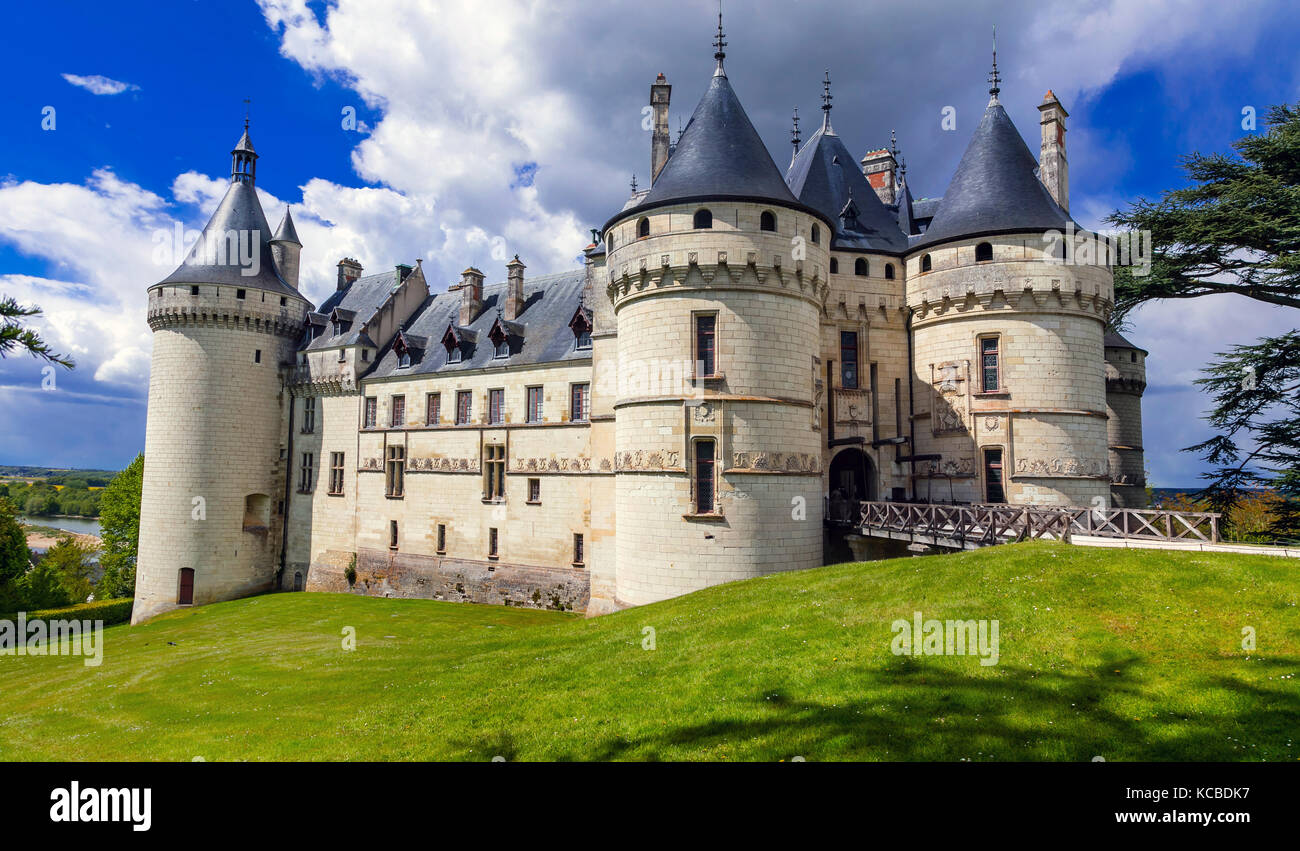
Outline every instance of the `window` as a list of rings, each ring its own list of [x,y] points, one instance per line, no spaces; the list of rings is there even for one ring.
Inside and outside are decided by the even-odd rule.
[[[895,275],[893,263],[886,263],[884,271],[884,277],[889,280],[893,280]]]
[[[829,265],[831,275],[832,274],[838,274],[839,270],[839,264],[837,258],[831,258]]]
[[[1003,481],[1003,457],[1001,448],[986,448],[983,453],[984,459],[986,490],[986,503],[1006,503]]]
[[[314,477],[314,453],[303,453],[301,457],[299,491],[301,493],[309,493],[312,489]]]
[[[921,272],[928,272],[932,270],[932,261],[930,255],[926,254],[921,259]]]
[[[280,306],[286,306],[287,304],[287,298],[282,296],[279,301]]]
[[[983,242],[976,246],[975,255],[976,262],[992,261],[993,257],[993,250],[991,244],[987,242]]]
[[[303,577],[301,572],[295,572],[293,583],[293,591],[304,591],[304,586]]]
[[[714,504],[715,444],[713,440],[699,440],[694,442],[695,454],[695,513],[702,514],[714,513],[715,508]]]
[[[981,386],[983,392],[998,392],[1000,388],[1000,364],[999,337],[985,337],[980,339],[980,359],[982,375],[982,382]]]
[[[504,337],[494,345],[494,358],[507,358],[510,354],[510,348],[508,338]]]
[[[377,419],[377,397],[366,397],[365,402],[363,421],[363,428],[375,428]]]
[[[573,538],[573,564],[581,567],[584,563],[585,553],[584,536],[580,533],[574,533]]]
[[[695,335],[696,351],[695,356],[697,376],[702,377],[716,376],[716,314],[695,315]]]
[[[810,237],[813,244],[820,244],[820,229],[817,224],[813,224],[811,227]]]
[[[391,399],[390,427],[395,428],[399,428],[404,425],[405,415],[405,401],[403,395],[393,395]]]
[[[637,234],[638,238],[644,238],[650,236],[650,224],[648,218],[641,218],[638,223],[637,228]]]
[[[190,289],[190,294],[195,296],[199,295],[199,286],[193,284]]]
[[[457,391],[457,406],[455,423],[458,425],[465,425],[471,423],[472,409],[472,391]]]
[[[504,500],[505,447],[501,445],[489,445],[484,447],[484,499],[490,501]]]
[[[361,358],[362,362],[368,362],[369,349],[360,349]]]
[[[389,529],[389,548],[394,550],[398,549],[398,522],[395,520],[390,520]]]
[[[528,481],[528,497],[527,502],[531,504],[540,504],[540,479],[531,477]]]
[[[398,361],[398,368],[409,368],[411,365],[411,358],[409,350],[404,350],[399,354]]]
[[[446,524],[438,524],[437,527],[436,550],[437,553],[442,554],[446,552]]]
[[[178,583],[178,594],[177,601],[178,605],[192,605],[193,599],[194,576],[195,572],[193,568],[181,568],[179,572]]]
[[[489,424],[504,424],[504,389],[489,389]]]
[[[584,383],[571,385],[570,420],[576,422],[587,422],[589,415],[589,384]]]
[[[429,393],[426,397],[426,425],[437,426],[440,421],[440,393]]]
[[[386,489],[385,493],[387,497],[400,498],[404,496],[404,472],[405,446],[391,445],[386,448],[385,463],[385,483]]]
[[[1137,363],[1136,352],[1131,352],[1130,355],[1130,359],[1132,363]]]
[[[713,222],[711,211],[704,209],[700,209],[694,214],[693,223],[694,229],[711,229]]]
[[[760,230],[772,232],[776,230],[776,216],[770,211],[765,211],[761,214],[760,221]]]
[[[262,353],[260,349],[256,349],[254,355],[254,364],[261,364],[261,355]]]
[[[526,421],[530,423],[538,423],[543,421],[543,407],[544,403],[543,388],[540,386],[527,387],[527,400]]]
[[[856,276],[868,276],[869,272],[869,268],[868,261],[863,258],[858,258],[855,262],[854,271]]]
[[[491,559],[497,559],[499,556],[499,536],[497,527],[493,527],[489,529],[488,556]]]
[[[592,338],[590,329],[585,329],[577,332],[575,336],[575,349],[582,350],[592,348]]]
[[[264,494],[251,494],[245,497],[245,504],[243,522],[243,531],[256,532],[266,531],[270,524],[270,498]]]
[[[237,289],[236,295],[236,299],[242,300],[246,298],[246,289]]]
[[[338,363],[346,363],[346,349],[340,348],[338,355]]]
[[[448,363],[460,363],[463,357],[461,349],[458,344],[448,351]]]
[[[308,396],[303,398],[303,419],[301,432],[305,434],[314,433],[316,409],[316,401],[315,397]]]
[[[846,389],[859,389],[859,356],[858,333],[854,331],[842,331],[840,335],[841,379],[841,388]]]
[[[342,495],[344,491],[344,461],[345,455],[341,452],[333,452],[331,455],[331,461],[329,487],[328,493],[332,495]]]

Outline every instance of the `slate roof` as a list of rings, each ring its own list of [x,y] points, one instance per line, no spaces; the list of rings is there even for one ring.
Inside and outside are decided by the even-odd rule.
[[[938,211],[944,198],[924,198],[912,201],[912,213],[914,220],[931,220]]]
[[[1054,200],[1038,178],[1036,160],[1001,104],[992,99],[963,156],[943,198],[943,202],[925,233],[913,245],[917,247],[974,235],[1020,231],[1063,230],[1071,218]]]
[[[184,262],[175,271],[154,286],[178,284],[211,284],[263,290],[306,300],[304,296],[280,278],[271,253],[271,233],[252,182],[233,181],[215,212]],[[237,249],[233,257],[226,254],[226,242],[220,236],[231,232],[242,235],[248,232],[253,250],[258,259],[257,275],[242,275],[249,267],[240,266]],[[221,249],[215,253],[205,250],[209,240]],[[241,238],[245,245],[249,245],[249,238]]]
[[[1114,331],[1107,331],[1104,338],[1104,347],[1109,348],[1114,348],[1131,349],[1147,353],[1147,351],[1133,344],[1120,334]]]
[[[524,286],[524,307],[515,321],[510,324],[512,332],[522,326],[522,336],[516,333],[509,335],[510,357],[497,359],[488,334],[498,319],[498,308],[504,309],[507,285],[503,282],[484,286],[482,309],[467,327],[457,326],[462,296],[461,291],[434,293],[405,324],[403,331],[407,338],[426,337],[428,345],[410,367],[399,369],[397,356],[389,345],[380,353],[373,368],[365,377],[374,378],[446,373],[494,367],[510,367],[591,359],[591,349],[575,350],[575,334],[568,324],[579,304],[586,281],[586,270],[579,269],[526,280]],[[440,343],[451,326],[456,326],[456,335],[464,339],[461,363],[448,363],[448,351]]]
[[[318,307],[317,314],[325,319],[326,333],[310,341],[301,350],[312,351],[342,346],[359,344],[374,347],[375,343],[365,334],[361,333],[362,328],[383,304],[400,283],[397,268],[359,278],[343,290],[337,290]],[[348,330],[338,335],[331,334],[333,327],[329,318],[337,310],[344,319],[351,313],[352,323]],[[309,321],[317,324],[313,318],[309,316]]]
[[[291,215],[290,209],[286,207],[285,214],[272,239],[273,242],[284,242],[296,244],[301,246]]]
[[[836,226],[832,248],[902,253],[908,249],[908,242],[895,216],[890,213],[866,179],[856,161],[839,137],[824,124],[805,144],[795,157],[786,176],[787,185],[802,203],[820,212]],[[850,197],[858,215],[849,221],[842,215],[849,207]]]
[[[744,110],[725,74],[717,73],[713,77],[672,153],[650,190],[633,209],[642,209],[698,199],[771,201],[785,206],[802,207],[790,190]],[[615,218],[623,218],[626,209]]]

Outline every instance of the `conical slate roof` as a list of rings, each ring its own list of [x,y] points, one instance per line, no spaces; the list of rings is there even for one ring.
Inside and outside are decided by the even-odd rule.
[[[1036,174],[1038,164],[1001,104],[994,98],[990,103],[961,160],[940,206],[929,227],[913,247],[976,235],[1022,231],[1063,230],[1071,218],[1053,199]]]
[[[709,87],[697,106],[674,151],[648,193],[634,209],[638,209],[698,199],[723,199],[769,201],[787,206],[802,207],[791,192],[724,74],[719,72],[711,80]]]
[[[786,176],[789,187],[802,203],[820,212],[835,224],[834,248],[904,253],[908,247],[908,242],[897,221],[886,208],[868,182],[853,157],[836,134],[824,124],[796,155]],[[856,217],[848,220],[842,215],[849,207],[850,198],[857,213]]]
[[[241,288],[254,288],[301,298],[300,294],[279,277],[270,250],[271,232],[260,205],[254,185],[246,181],[232,181],[223,199],[184,262],[157,285],[186,284],[216,284]],[[255,257],[257,262],[241,263],[241,251],[245,257]]]
[[[290,209],[286,206],[286,211],[282,220],[273,237],[272,242],[281,242],[292,243],[301,246],[291,215]]]

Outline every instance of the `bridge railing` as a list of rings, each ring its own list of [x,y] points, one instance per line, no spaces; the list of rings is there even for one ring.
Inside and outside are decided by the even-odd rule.
[[[881,529],[922,534],[984,545],[1031,539],[1068,540],[1070,535],[1081,535],[1173,541],[1201,541],[1215,543],[1219,541],[1218,521],[1221,515],[1216,513],[1117,508],[1095,509],[1077,507],[1019,506],[979,504],[964,505],[924,504],[885,502],[860,502],[858,513],[861,525]]]

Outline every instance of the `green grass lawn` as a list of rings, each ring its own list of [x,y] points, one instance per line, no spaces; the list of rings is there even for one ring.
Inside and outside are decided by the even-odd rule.
[[[1294,760],[1300,757],[1300,563],[1290,559],[1177,552],[1106,550],[1032,543],[954,555],[843,565],[743,582],[600,618],[489,606],[306,593],[272,595],[171,613],[143,626],[107,628],[103,664],[95,669],[72,657],[0,657],[0,760],[121,760],[567,759],[820,760]],[[1001,663],[985,668],[976,656],[895,656],[890,622],[920,610],[926,618],[998,619]],[[1242,650],[1242,628],[1256,630],[1257,650]],[[341,647],[346,626],[356,628],[356,650]],[[655,629],[655,650],[642,649],[645,627]]]

